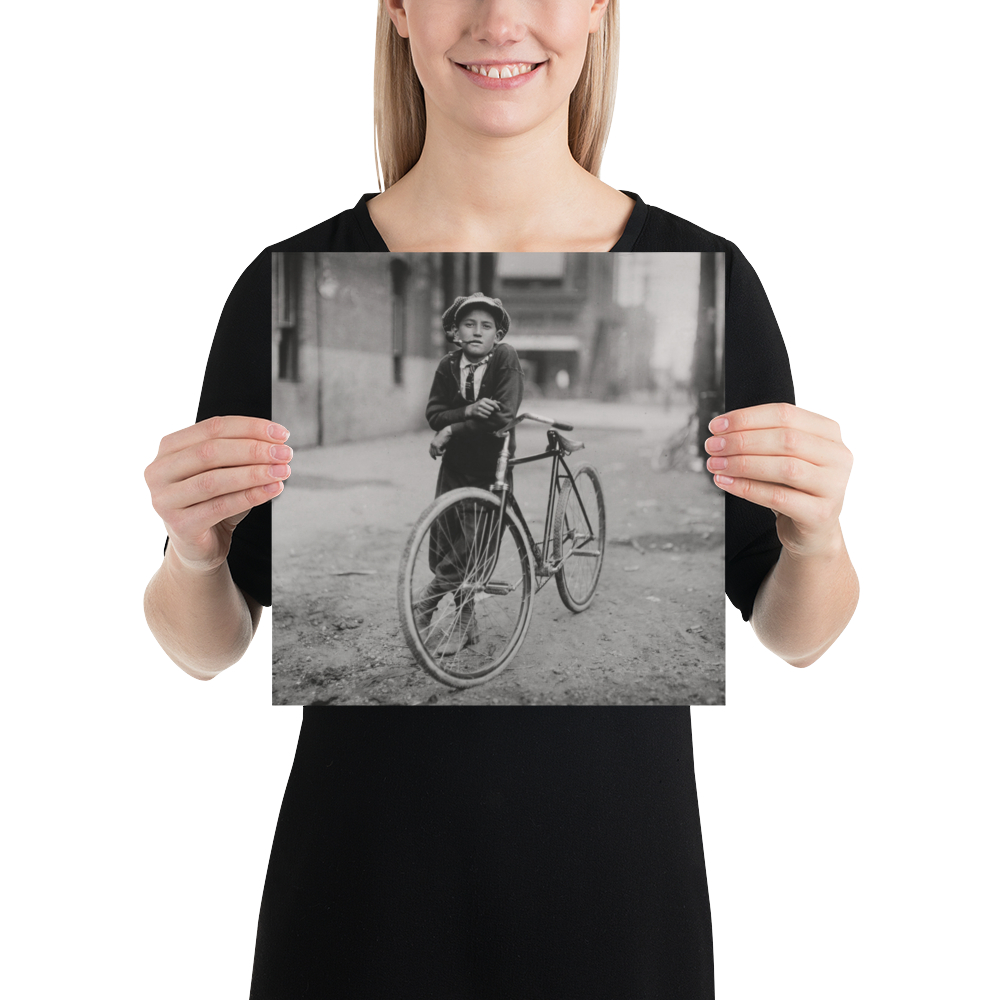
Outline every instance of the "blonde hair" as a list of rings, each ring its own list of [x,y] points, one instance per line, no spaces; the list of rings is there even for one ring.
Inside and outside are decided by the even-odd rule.
[[[388,14],[383,0],[378,0],[375,58],[375,146],[376,166],[382,190],[388,188],[410,170],[420,157],[426,133],[426,115],[423,91],[412,62],[408,40],[398,34]],[[597,177],[610,130],[616,90],[619,48],[618,0],[609,0],[598,31],[590,35],[581,75],[570,97],[568,139],[574,160]]]

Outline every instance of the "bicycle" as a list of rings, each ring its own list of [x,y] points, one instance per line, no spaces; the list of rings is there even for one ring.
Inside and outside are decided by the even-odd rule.
[[[485,683],[498,675],[513,659],[525,638],[536,592],[554,577],[562,602],[575,614],[584,611],[593,602],[603,562],[605,545],[605,505],[600,477],[594,465],[584,462],[571,471],[565,458],[585,446],[560,434],[574,427],[525,411],[513,423],[530,420],[549,425],[547,449],[538,454],[510,459],[509,432],[505,433],[492,489],[462,488],[440,495],[423,511],[412,530],[402,556],[397,592],[402,631],[416,660],[433,678],[453,687],[466,688]],[[508,468],[545,459],[552,459],[542,546],[535,541],[510,486]]]

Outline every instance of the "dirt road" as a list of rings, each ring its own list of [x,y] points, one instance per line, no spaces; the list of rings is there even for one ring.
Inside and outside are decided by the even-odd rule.
[[[279,704],[721,704],[724,699],[724,499],[704,474],[655,471],[652,460],[661,447],[670,422],[660,414],[657,427],[640,430],[634,413],[593,403],[585,413],[574,408],[575,436],[586,441],[586,450],[571,457],[592,462],[601,471],[607,503],[608,545],[597,596],[588,611],[576,615],[563,606],[553,581],[538,593],[527,638],[514,661],[501,675],[479,688],[450,690],[417,667],[400,631],[395,592],[400,556],[414,521],[433,496],[437,467],[426,452],[430,434],[422,433],[296,452],[292,476],[274,506],[273,702]],[[516,491],[533,533],[541,535],[549,463],[536,463],[517,468]],[[519,456],[544,449],[544,428],[524,423],[518,431]]]

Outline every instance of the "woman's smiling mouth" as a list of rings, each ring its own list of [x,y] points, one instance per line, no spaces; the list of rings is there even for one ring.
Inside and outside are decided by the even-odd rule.
[[[455,66],[461,70],[475,84],[486,89],[508,89],[520,86],[533,79],[538,69],[546,63],[542,62],[502,62],[464,63],[454,62]]]
[[[540,63],[506,63],[500,64],[489,63],[485,64],[458,64],[470,72],[475,72],[482,76],[495,79],[511,78],[534,70]]]

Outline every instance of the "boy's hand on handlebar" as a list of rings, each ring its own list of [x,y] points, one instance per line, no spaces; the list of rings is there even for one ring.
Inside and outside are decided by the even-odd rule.
[[[289,433],[284,427],[264,419],[239,416],[212,417],[162,438],[156,459],[144,470],[154,509],[163,518],[174,554],[186,567],[210,573],[227,559],[233,530],[251,509],[281,493],[283,480],[289,476],[292,451],[285,443]]]
[[[488,398],[483,398],[465,407],[465,414],[467,418],[489,419],[495,413],[500,410],[500,404],[495,400]]]

